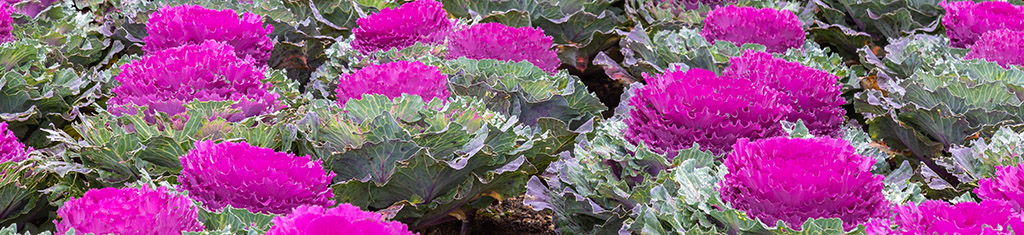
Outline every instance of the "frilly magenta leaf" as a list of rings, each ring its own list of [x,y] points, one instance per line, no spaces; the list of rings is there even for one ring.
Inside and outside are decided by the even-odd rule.
[[[779,123],[793,108],[780,102],[786,95],[769,87],[755,85],[752,81],[716,75],[712,72],[701,69],[692,69],[686,72],[669,71],[664,74],[651,77],[645,75],[648,85],[639,89],[629,101],[634,107],[625,121],[628,125],[626,136],[629,141],[635,144],[642,142],[657,152],[673,156],[676,150],[688,148],[698,142],[703,150],[708,150],[717,155],[730,151],[734,142],[741,138],[763,138],[784,134]]]
[[[370,53],[376,51],[385,51],[395,48],[399,49],[413,45],[418,42],[429,44],[443,41],[452,28],[453,22],[447,18],[447,14],[439,2],[432,0],[420,0],[408,3],[396,8],[383,9],[379,12],[359,19],[356,23],[360,26],[352,30],[355,40],[351,43],[353,48],[364,53]]]
[[[713,43],[717,40],[729,41],[738,45],[749,43],[765,45],[768,52],[782,53],[791,48],[799,48],[805,43],[805,34],[800,21],[794,13],[790,11],[767,8],[760,9],[751,7],[726,6],[714,10],[710,12],[704,22],[704,27],[701,34],[707,41]]]
[[[114,188],[92,189],[87,192],[80,198],[73,198],[65,203],[57,212],[60,221],[54,221],[57,225],[58,234],[63,234],[69,230],[73,229],[78,233],[138,235],[149,234],[168,235],[186,232],[201,231],[205,228],[198,219],[198,210],[186,196],[170,194],[167,189],[162,187],[155,190],[147,188]]]
[[[1024,30],[1024,6],[1016,6],[1008,2],[1000,1],[987,1],[979,2],[971,1],[949,2],[943,1],[941,5],[946,10],[946,14],[942,19],[942,23],[946,27],[947,35],[950,40],[950,45],[954,47],[965,48],[973,44],[982,37],[985,32],[1001,29]]]
[[[274,43],[268,35],[273,31],[273,26],[269,25],[264,26],[262,16],[246,12],[240,17],[234,10],[228,9],[218,11],[209,9],[202,6],[185,4],[180,6],[166,6],[157,12],[153,13],[146,27],[148,34],[143,48],[148,54],[179,46],[193,44],[200,44],[208,40],[212,40],[222,42],[233,47],[237,56],[242,57],[251,56],[257,66],[265,65],[269,59]]]
[[[186,155],[180,157],[183,168],[179,180],[183,189],[188,191],[191,198],[204,203],[205,208],[218,210],[228,205],[238,208],[243,208],[254,212],[283,214],[300,205],[316,205],[327,206],[332,205],[333,194],[330,186],[334,173],[327,174],[318,160],[311,160],[309,156],[298,157],[292,154],[276,152],[271,149],[252,146],[245,142],[236,143],[228,142],[217,144],[211,141],[195,142],[195,147]]]
[[[1014,206],[1015,208],[1020,209],[1024,206],[1024,169],[1024,164],[1020,164],[1015,166],[996,166],[995,178],[980,179],[978,183],[979,187],[974,190],[978,197],[984,200],[1000,200],[1005,201]]]
[[[8,129],[8,124],[5,122],[0,122],[0,163],[11,162],[18,162],[24,160],[28,157],[28,152],[32,151],[32,147],[26,148],[26,146],[20,142],[13,132]]]
[[[722,199],[734,208],[745,211],[751,217],[759,219],[767,224],[774,224],[780,220],[792,227],[798,227],[808,219],[817,218],[839,218],[843,220],[845,229],[849,230],[873,218],[884,216],[888,204],[883,195],[883,176],[875,176],[870,171],[875,159],[854,154],[854,149],[846,140],[827,138],[795,139],[783,137],[775,137],[755,141],[739,140],[723,163],[729,171],[719,184]]]
[[[450,94],[447,85],[447,76],[440,73],[437,67],[426,65],[418,61],[397,61],[363,68],[351,74],[343,74],[336,90],[339,105],[344,106],[349,99],[361,99],[364,94],[381,94],[393,99],[404,94],[418,95],[427,101],[437,98],[447,100]]]
[[[1007,29],[1002,29],[985,32],[970,48],[972,50],[966,55],[965,59],[982,59],[1000,64],[1001,66],[1006,67],[1013,65],[1024,66],[1024,28],[1018,31]]]
[[[866,229],[868,235],[895,234],[902,234],[906,235],[919,234],[1013,234],[1008,228],[1009,226],[1018,231],[1024,227],[1024,221],[1018,213],[1014,212],[1012,205],[1002,201],[993,201],[987,200],[979,203],[971,202],[963,202],[952,205],[948,202],[933,200],[929,200],[916,205],[912,202],[907,205],[893,207],[893,218],[867,224]]]
[[[220,101],[227,100],[239,102],[232,107],[238,109],[240,113],[229,114],[226,119],[230,121],[238,121],[248,117],[269,113],[282,108],[277,100],[278,94],[268,91],[272,85],[262,82],[264,75],[264,68],[256,66],[251,58],[239,59],[230,45],[212,41],[207,41],[200,44],[192,44],[151,53],[141,59],[121,66],[121,72],[115,79],[121,84],[112,90],[115,95],[109,100],[110,112],[116,115],[131,114],[136,111],[129,104],[149,107],[146,114],[147,121],[153,122],[153,111],[159,111],[172,116],[185,111],[184,104],[197,99],[201,101]]]
[[[522,27],[516,28],[497,23],[484,23],[471,26],[467,29],[460,30],[453,33],[449,40],[448,58],[453,59],[464,57],[477,60],[484,59],[493,59],[501,61],[517,62],[527,60],[548,73],[554,73],[561,63],[556,52],[552,49],[553,37],[545,35],[543,30],[539,28]]]
[[[13,20],[11,16],[14,10],[9,4],[4,2],[0,2],[0,44],[10,41],[15,40],[12,34],[13,26]]]
[[[845,111],[841,106],[846,103],[842,96],[842,87],[838,82],[840,78],[826,72],[782,59],[774,58],[771,54],[763,52],[748,52],[741,56],[730,59],[730,66],[723,72],[723,76],[754,81],[759,86],[768,86],[785,94],[780,102],[793,105],[793,111],[786,116],[786,121],[795,122],[802,120],[814,136],[836,136],[839,132],[844,121]]]

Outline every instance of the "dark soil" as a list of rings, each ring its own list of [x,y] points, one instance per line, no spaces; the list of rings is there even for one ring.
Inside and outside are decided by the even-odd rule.
[[[523,204],[523,196],[509,198],[499,203],[475,212],[468,226],[468,230],[466,234],[481,235],[543,235],[554,234],[554,226],[552,220],[551,212],[546,210],[538,212]],[[420,234],[427,235],[459,235],[463,224],[461,221],[452,221],[428,229]]]
[[[581,78],[581,82],[587,87],[589,91],[594,93],[597,98],[608,108],[602,115],[606,118],[611,117],[614,113],[615,108],[619,105],[621,96],[624,91],[624,87],[629,86],[620,81],[614,80],[609,77],[602,71],[598,71],[582,75]]]

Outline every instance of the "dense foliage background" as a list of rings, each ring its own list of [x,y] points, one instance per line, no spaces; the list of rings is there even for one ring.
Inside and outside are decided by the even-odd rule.
[[[551,214],[556,234],[1012,234],[1024,225],[1024,5],[1021,1],[857,0],[770,1],[721,0],[0,0],[0,230],[0,234],[329,234],[347,230],[386,235],[422,233],[447,222],[470,223],[481,209],[520,196],[531,209]]]

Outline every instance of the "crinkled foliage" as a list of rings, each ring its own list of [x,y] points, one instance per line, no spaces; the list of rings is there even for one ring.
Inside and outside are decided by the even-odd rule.
[[[193,44],[201,44],[208,40],[212,40],[222,42],[233,47],[237,56],[242,57],[253,57],[257,66],[265,65],[269,59],[271,51],[274,46],[274,42],[268,35],[275,29],[270,24],[264,26],[262,16],[247,12],[243,13],[241,17],[232,9],[216,10],[208,9],[202,6],[185,4],[178,6],[167,6],[152,14],[146,26],[148,36],[144,39],[145,43],[143,49],[148,53],[155,53],[170,48]]]
[[[59,167],[53,168],[45,166],[51,163],[29,159],[19,162],[0,162],[0,224],[15,224],[32,221],[46,220],[50,219],[48,213],[39,213],[43,211],[54,211],[49,200],[65,200],[69,196],[57,195],[68,192],[67,190],[53,189],[53,185],[60,183],[58,174],[53,170],[67,170],[61,173],[68,173],[75,167]]]
[[[148,54],[141,59],[121,66],[121,73],[115,78],[121,84],[112,90],[114,96],[108,102],[110,112],[117,115],[134,113],[134,109],[130,108],[130,104],[149,107],[146,114],[148,121],[153,121],[153,112],[161,112],[171,116],[184,112],[184,104],[194,100],[205,101],[219,101],[226,100],[238,102],[232,107],[241,112],[224,114],[228,121],[238,121],[247,117],[265,114],[278,110],[281,106],[277,100],[278,94],[268,91],[272,85],[263,82],[265,68],[256,66],[250,58],[243,59],[237,58],[233,48],[229,45],[213,41],[176,47]]]
[[[266,235],[295,235],[299,234],[320,235],[336,234],[341,231],[351,234],[378,235],[412,235],[413,233],[408,230],[406,225],[399,222],[385,221],[380,214],[361,210],[360,208],[347,203],[343,203],[334,208],[329,209],[318,206],[300,206],[291,211],[288,215],[273,218],[274,226],[268,231]]]
[[[1024,6],[1017,6],[1008,2],[1000,1],[986,1],[980,2],[970,1],[948,2],[944,1],[941,5],[946,11],[946,15],[942,18],[942,22],[946,29],[947,35],[950,40],[950,45],[954,47],[965,48],[972,45],[981,38],[985,32],[1002,29],[1020,30],[1024,30]]]
[[[973,140],[969,146],[960,147],[962,146],[952,147],[950,150],[954,164],[951,165],[958,167],[957,171],[963,171],[972,181],[984,178],[990,178],[995,176],[997,167],[1018,165],[1024,162],[1024,145],[1019,144],[1024,142],[1024,133],[1019,133],[1014,131],[1008,127],[1001,127],[991,138]]]
[[[418,61],[398,61],[377,65],[373,65],[360,69],[354,73],[341,75],[336,91],[338,105],[344,106],[351,99],[361,99],[364,94],[381,94],[391,98],[399,97],[403,94],[417,95],[429,101],[435,98],[447,100],[449,96],[447,81],[448,77],[438,71],[437,67],[426,65]]]
[[[0,43],[2,43],[15,40],[12,34],[13,26],[13,20],[11,16],[14,10],[9,4],[4,2],[0,2]]]
[[[940,19],[946,13],[940,5],[941,0],[902,0],[868,1],[825,0],[813,1],[815,18],[814,23],[808,30],[809,34],[820,43],[828,46],[850,58],[855,58],[857,49],[867,44],[882,45],[887,44],[887,39],[895,38],[915,34],[929,34],[942,33]]]
[[[1013,234],[1008,227],[1012,228],[1017,231],[1024,227],[1024,219],[1014,210],[1012,205],[1002,201],[963,202],[952,205],[948,202],[935,200],[929,200],[916,204],[912,202],[906,205],[894,206],[891,218],[867,224],[867,231],[869,235],[898,234],[910,235],[915,234],[989,234],[994,235]]]
[[[965,59],[982,59],[1000,64],[1001,66],[1006,67],[1013,65],[1024,66],[1024,29],[1018,31],[1007,29],[1002,29],[985,32],[970,48],[972,50],[966,55]]]
[[[352,47],[364,53],[368,53],[381,50],[385,51],[395,48],[400,49],[413,45],[418,42],[428,44],[440,42],[450,33],[453,25],[452,21],[447,18],[447,14],[443,8],[441,3],[433,0],[417,0],[417,1],[405,4],[396,8],[383,9],[379,12],[361,18],[357,21],[358,27],[352,30],[355,39],[352,43]]]
[[[845,229],[849,230],[875,217],[883,216],[888,204],[882,193],[884,177],[873,175],[870,171],[875,160],[854,153],[854,149],[846,140],[827,138],[798,139],[783,137],[777,137],[755,141],[739,140],[723,163],[729,172],[719,184],[722,200],[729,203],[733,208],[746,211],[748,216],[759,219],[768,224],[773,224],[780,219],[792,227],[798,227],[808,219],[819,218],[839,218],[843,220]]]
[[[528,61],[545,71],[552,73],[556,71],[561,63],[552,47],[553,37],[545,35],[543,29],[527,27],[512,27],[497,23],[484,23],[472,25],[468,28],[454,32],[448,40],[448,58],[453,59],[464,57],[471,59],[492,59],[511,62]]]
[[[65,129],[78,118],[81,110],[91,110],[88,106],[95,105],[96,100],[110,90],[102,89],[108,82],[109,77],[80,74],[72,68],[62,68],[50,65],[55,57],[60,54],[56,49],[33,39],[22,39],[0,44],[0,96],[0,121],[8,122],[7,128],[20,138],[25,145],[39,147],[48,146],[52,143],[48,133],[41,129]]]
[[[792,110],[791,106],[779,101],[785,98],[785,94],[766,86],[759,86],[749,80],[716,75],[712,72],[701,69],[692,69],[688,71],[669,71],[664,74],[646,77],[648,84],[639,90],[629,101],[633,107],[625,121],[629,127],[626,131],[626,138],[635,144],[642,142],[657,152],[672,156],[675,150],[687,148],[698,142],[703,150],[708,150],[716,154],[720,154],[730,151],[734,143],[741,138],[757,139],[783,134],[779,121],[785,118]]]
[[[219,210],[228,205],[238,208],[243,208],[254,212],[284,214],[301,205],[313,205],[330,206],[334,195],[330,186],[334,173],[327,174],[319,161],[311,160],[309,156],[298,157],[292,154],[277,152],[271,149],[252,146],[243,141],[238,143],[226,142],[217,144],[212,141],[195,142],[195,148],[179,158],[183,168],[178,180],[184,190],[188,190],[190,197],[200,202],[209,210]]]
[[[762,8],[727,6],[712,10],[705,20],[701,35],[709,42],[713,44],[718,40],[727,41],[737,44],[755,43],[767,46],[767,52],[782,53],[789,49],[801,47],[805,41],[805,34],[800,21],[793,12],[786,10],[778,10],[770,8]]]
[[[558,161],[551,164],[543,175],[531,177],[527,185],[527,195],[523,202],[536,210],[550,210],[554,213],[552,217],[556,233],[563,234],[612,234],[629,225],[626,220],[632,217],[633,206],[644,204],[650,199],[651,189],[657,180],[653,178],[659,175],[672,164],[664,155],[654,153],[642,145],[636,146],[629,143],[624,136],[627,125],[619,119],[600,123],[593,138],[576,143],[572,152],[564,152]],[[707,159],[714,158],[709,152],[689,151],[704,154]]]
[[[978,187],[974,191],[982,200],[1000,200],[1005,201],[1019,209],[1024,205],[1024,168],[1024,164],[1010,166],[997,166],[994,178],[981,179],[978,183]]]
[[[0,122],[0,163],[11,162],[18,162],[28,158],[28,152],[32,151],[32,149],[27,147],[18,140],[17,136],[8,129],[8,124],[5,122]]]
[[[53,69],[73,69],[82,74],[94,70],[93,66],[104,65],[117,59],[112,55],[121,55],[125,50],[124,41],[118,41],[110,30],[111,25],[102,25],[93,20],[94,12],[84,12],[79,10],[74,3],[55,0],[26,0],[19,4],[18,8],[22,14],[30,16],[39,13],[36,17],[19,16],[15,17],[19,24],[15,29],[14,34],[19,40],[34,39],[49,45],[52,49],[47,59],[59,61],[62,65],[53,67]],[[100,79],[88,75],[85,80]],[[136,40],[141,42],[141,38]]]
[[[950,48],[944,38],[925,35],[917,35],[897,40],[885,48],[885,58],[879,60],[870,50],[863,50],[865,65],[876,75],[873,87],[857,94],[854,107],[866,117],[870,135],[890,148],[918,156],[943,161],[950,147],[967,145],[972,136],[989,137],[1002,126],[1014,127],[1024,124],[1024,102],[1015,90],[1024,85],[1024,72],[1017,67],[1004,68],[995,63],[981,60],[963,60],[966,50]],[[944,180],[957,182],[946,175]],[[928,168],[937,173],[945,170]]]
[[[845,111],[841,106],[847,102],[841,96],[842,88],[839,82],[839,78],[824,71],[808,67],[795,62],[791,62],[778,58],[773,58],[771,54],[762,52],[747,52],[743,56],[730,58],[730,66],[725,69],[722,76],[753,81],[758,86],[767,86],[775,89],[785,94],[780,102],[792,105],[794,111],[785,116],[786,121],[795,122],[802,120],[813,135],[820,136],[837,136],[844,121]]]
[[[180,234],[184,232],[201,231],[205,228],[198,219],[198,209],[186,196],[171,194],[165,187],[156,189],[144,188],[106,188],[89,190],[80,198],[73,198],[65,203],[57,212],[60,222],[56,221],[58,233],[62,234],[72,229],[79,233],[138,235],[150,234],[155,235],[165,235]]]

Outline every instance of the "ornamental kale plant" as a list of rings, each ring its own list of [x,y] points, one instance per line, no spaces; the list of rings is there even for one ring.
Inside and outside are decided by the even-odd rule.
[[[226,9],[220,11],[208,9],[202,6],[185,4],[180,6],[167,6],[152,14],[146,26],[146,31],[148,32],[143,49],[148,53],[155,53],[171,48],[193,44],[201,44],[208,40],[222,42],[233,47],[237,56],[241,58],[248,56],[252,58],[257,66],[264,66],[269,59],[274,43],[268,35],[273,31],[274,27],[268,24],[264,26],[262,16],[246,12],[240,17],[234,10]]]
[[[28,158],[28,152],[32,151],[31,147],[28,148],[18,140],[17,136],[8,129],[8,124],[5,122],[0,122],[0,163],[11,162],[18,162]]]
[[[379,12],[360,18],[357,22],[359,27],[352,30],[355,40],[351,43],[353,48],[364,53],[370,53],[376,51],[387,51],[393,48],[401,49],[419,43],[430,44],[442,42],[452,29],[453,22],[447,18],[447,14],[443,8],[441,3],[433,0],[418,0],[414,2],[404,4],[396,8],[383,9]]]
[[[130,105],[147,106],[146,120],[152,122],[156,111],[172,116],[186,111],[183,105],[194,100],[205,101],[231,101],[238,102],[231,107],[239,112],[225,111],[224,117],[229,121],[239,121],[247,117],[271,113],[281,108],[277,94],[269,91],[271,85],[263,81],[265,67],[256,66],[251,58],[239,59],[236,55],[233,48],[229,45],[214,41],[207,41],[202,43],[180,46],[148,54],[140,59],[121,66],[121,71],[115,79],[121,84],[112,90],[114,96],[108,101],[110,112],[116,115],[131,114],[136,112]]]
[[[437,67],[426,65],[418,61],[398,61],[377,65],[373,65],[360,69],[352,74],[342,74],[336,92],[338,105],[344,106],[351,99],[361,99],[364,94],[381,94],[391,98],[399,97],[403,94],[417,95],[428,101],[437,98],[445,102],[450,95],[447,84],[448,77],[438,71]]]
[[[752,80],[756,86],[765,86],[776,89],[784,94],[779,102],[792,105],[793,109],[784,119],[794,123],[801,119],[814,136],[837,136],[844,122],[845,111],[841,106],[847,102],[841,96],[842,87],[839,83],[839,78],[824,71],[805,66],[795,62],[790,62],[780,58],[774,58],[771,54],[762,52],[748,52],[741,56],[730,58],[730,66],[725,69],[723,76],[737,79]]]
[[[757,139],[779,135],[783,133],[779,123],[791,112],[792,107],[782,102],[786,94],[766,86],[761,86],[749,80],[717,75],[710,71],[695,68],[688,71],[668,71],[664,74],[645,77],[648,84],[637,91],[629,101],[633,108],[629,112],[629,116],[625,121],[629,127],[626,131],[626,137],[633,144],[643,143],[654,151],[674,156],[675,150],[688,148],[698,142],[702,149],[710,151],[717,155],[730,151],[736,140],[743,138]]]
[[[254,212],[265,213],[284,214],[301,205],[310,205],[329,206],[334,204],[332,199],[334,195],[330,186],[334,174],[325,172],[319,161],[311,160],[309,156],[298,157],[292,154],[276,152],[272,149],[252,146],[243,141],[238,143],[226,142],[217,144],[212,141],[200,141],[195,143],[195,148],[180,157],[182,167],[181,174],[178,180],[183,190],[187,190],[191,198],[202,203],[205,208],[212,210],[219,210],[229,205],[233,207],[247,209]]]
[[[970,47],[971,51],[966,55],[965,59],[983,59],[987,61],[995,62],[1004,67],[1008,67],[1013,65],[1024,66],[1024,29],[1018,31],[1007,29],[987,31]]]
[[[202,231],[204,227],[198,219],[198,209],[186,196],[171,194],[165,187],[155,189],[145,188],[114,188],[92,189],[87,192],[80,198],[73,198],[65,203],[57,212],[60,221],[54,221],[57,225],[57,234],[63,234],[72,229],[79,233],[139,235],[149,234],[164,235],[180,234],[186,232]]]
[[[985,32],[1002,29],[1020,30],[1024,30],[1024,6],[1017,6],[1008,2],[1000,1],[986,1],[980,2],[970,1],[948,2],[943,1],[942,6],[947,12],[941,21],[946,28],[947,34],[950,40],[950,45],[954,47],[965,48],[970,46],[980,39]]]
[[[368,212],[350,204],[344,203],[329,209],[318,206],[303,205],[296,208],[288,215],[273,218],[274,225],[265,235],[293,235],[300,234],[321,235],[336,234],[342,231],[349,234],[382,235],[413,235],[403,223],[392,221],[385,221],[379,213]]]
[[[726,157],[723,165],[730,171],[719,184],[722,200],[739,210],[746,211],[748,216],[759,219],[769,225],[781,220],[794,227],[799,227],[805,220],[817,218],[842,218],[844,230],[849,230],[875,217],[883,216],[888,204],[883,195],[883,176],[873,175],[870,171],[876,160],[855,154],[852,146],[846,140],[827,138],[799,139],[780,137],[752,141],[741,139],[734,146],[734,150]]]
[[[786,10],[778,10],[770,8],[762,8],[727,6],[712,10],[705,20],[701,35],[709,42],[713,44],[719,40],[732,42],[739,45],[749,43],[760,44],[766,46],[768,52],[777,53],[783,53],[792,48],[800,48],[805,42],[805,34],[800,21],[793,12]]]
[[[929,200],[918,204],[911,202],[907,205],[895,206],[892,212],[892,218],[869,224],[866,229],[870,235],[895,234],[902,234],[906,235],[919,234],[1015,234],[1009,231],[1011,227],[1016,231],[1024,227],[1024,221],[1019,213],[1015,212],[1012,205],[1002,201],[962,202],[952,205],[948,202],[935,200]]]
[[[13,25],[13,20],[11,16],[14,10],[9,4],[4,2],[0,2],[0,44],[10,41],[14,41],[14,36],[12,35]]]
[[[978,187],[973,191],[983,200],[1000,200],[1005,201],[1019,210],[1024,208],[1024,189],[1024,164],[1009,166],[997,166],[994,178],[981,179],[978,183]]]
[[[544,30],[539,28],[523,27],[516,28],[497,23],[483,23],[470,26],[466,29],[455,31],[448,40],[448,53],[447,58],[454,59],[461,57],[478,60],[483,59],[493,59],[501,61],[519,62],[525,60],[550,73],[554,73],[561,63],[552,47],[553,37],[544,35]]]

